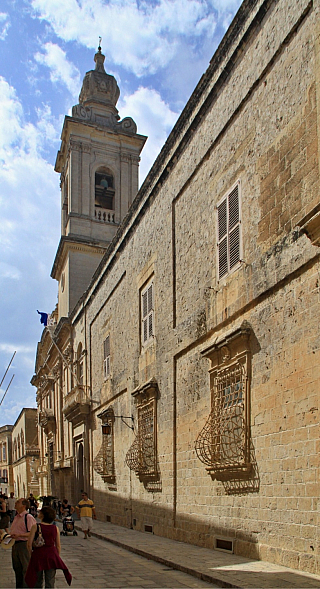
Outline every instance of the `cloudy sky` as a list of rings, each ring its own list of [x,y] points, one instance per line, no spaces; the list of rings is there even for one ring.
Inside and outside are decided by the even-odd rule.
[[[0,381],[13,353],[17,352],[0,392],[0,401],[13,373],[14,379],[0,408],[0,425],[13,424],[22,408],[35,405],[35,389],[29,384],[34,371],[36,346],[41,336],[42,328],[36,310],[51,312],[57,301],[57,283],[49,277],[60,235],[59,176],[53,171],[64,114],[70,114],[72,105],[77,104],[84,73],[94,68],[93,58],[101,35],[106,71],[116,76],[121,93],[118,105],[120,117],[131,116],[138,124],[138,132],[149,137],[143,152],[140,167],[140,184],[147,173],[195,86],[203,73],[242,0],[0,0],[0,162]]]

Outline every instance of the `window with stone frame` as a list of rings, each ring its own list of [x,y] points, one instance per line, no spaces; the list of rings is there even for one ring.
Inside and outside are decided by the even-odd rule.
[[[18,433],[17,442],[17,456],[19,460],[21,457],[21,451],[20,440],[20,436]]]
[[[132,470],[142,479],[154,478],[158,475],[157,460],[157,411],[158,385],[154,378],[135,390],[132,394],[135,400],[137,412],[137,428],[136,437],[126,456],[126,464]]]
[[[239,180],[217,205],[217,254],[218,280],[220,280],[233,271],[240,263],[242,254],[241,227],[241,186]]]
[[[249,326],[244,322],[241,327],[214,345],[203,351],[203,356],[209,358],[211,362],[210,375],[211,403],[211,412],[195,443],[195,449],[198,457],[205,465],[209,473],[218,479],[220,473],[237,472],[251,472],[250,460],[250,375],[251,357],[249,341],[251,331]]]
[[[7,460],[6,445],[7,444],[3,444],[2,453],[2,460],[5,461]]]
[[[66,176],[63,185],[63,203],[62,208],[64,215],[64,220],[65,224],[67,223],[69,211],[69,203],[68,184],[69,180],[68,176]]]
[[[104,379],[106,380],[110,375],[110,363],[111,359],[110,352],[110,336],[108,335],[104,341],[103,346],[103,350],[104,358],[103,363]]]
[[[23,456],[25,452],[24,441],[24,434],[22,428],[21,431],[21,455]]]
[[[102,426],[106,425],[109,427],[103,428],[101,448],[94,460],[94,469],[102,478],[106,482],[114,483],[115,477],[114,448],[114,412],[112,408],[109,408],[98,415],[102,422]]]
[[[77,385],[79,386],[83,386],[84,370],[84,358],[83,354],[82,343],[79,343],[77,350],[77,362],[76,367]]]
[[[141,291],[141,339],[142,347],[146,345],[153,339],[154,335],[154,283],[152,278],[148,283]]]

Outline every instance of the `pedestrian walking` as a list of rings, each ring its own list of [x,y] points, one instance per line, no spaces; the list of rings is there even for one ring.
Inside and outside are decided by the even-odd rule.
[[[96,519],[95,507],[93,501],[88,498],[88,494],[86,492],[82,492],[82,498],[76,507],[77,514],[80,515],[81,521],[82,529],[84,533],[84,539],[91,536],[91,532],[93,525],[92,518]]]
[[[62,503],[60,507],[60,515],[62,519],[66,517],[70,517],[74,512],[75,511],[73,506],[70,503],[69,505],[68,499],[63,499]]]
[[[10,520],[10,522],[11,524],[16,514],[15,507],[16,497],[15,499],[14,492],[11,492],[9,497],[8,500],[8,508]]]
[[[32,493],[30,493],[29,500],[29,512],[32,516],[36,518],[37,516],[38,503],[37,502]]]
[[[6,496],[2,494],[0,496],[0,518],[1,516],[0,523],[0,529],[2,529],[6,531],[7,534],[9,530],[9,523],[10,519],[8,511],[8,507],[6,501]]]
[[[70,585],[72,580],[72,576],[66,565],[60,557],[61,548],[60,539],[60,535],[56,525],[53,525],[56,515],[55,510],[49,506],[44,506],[39,512],[38,517],[42,523],[33,525],[28,540],[28,549],[31,556],[25,577],[26,582],[28,587],[42,588],[44,579],[46,588],[53,588],[55,583],[56,569],[62,569],[68,585]],[[33,546],[34,539],[41,534],[45,543],[38,547]]]
[[[11,525],[10,531],[10,535],[15,541],[15,542],[12,548],[12,565],[15,573],[16,581],[16,588],[23,588],[27,587],[24,579],[30,558],[30,554],[27,547],[27,542],[32,526],[36,524],[36,521],[32,515],[28,513],[29,503],[26,498],[19,498],[15,504],[15,509],[17,513]]]

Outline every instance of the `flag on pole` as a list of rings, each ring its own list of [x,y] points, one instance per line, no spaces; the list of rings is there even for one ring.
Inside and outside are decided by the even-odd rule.
[[[39,312],[41,311],[37,310],[37,313],[40,314],[40,323],[44,325],[45,326],[47,326],[48,320],[48,314],[44,312]]]

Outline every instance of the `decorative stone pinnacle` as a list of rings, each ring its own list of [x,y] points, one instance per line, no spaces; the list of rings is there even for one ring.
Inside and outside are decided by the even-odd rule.
[[[106,73],[104,67],[105,56],[101,53],[101,48],[99,45],[98,50],[94,57],[95,64],[96,62],[95,71]]]

